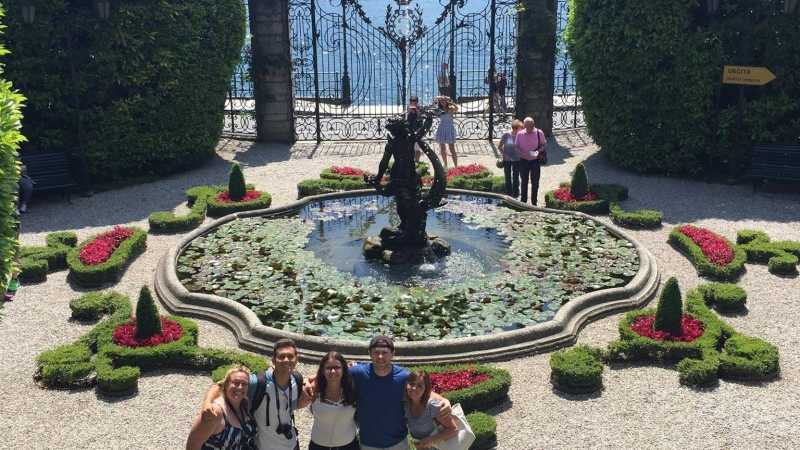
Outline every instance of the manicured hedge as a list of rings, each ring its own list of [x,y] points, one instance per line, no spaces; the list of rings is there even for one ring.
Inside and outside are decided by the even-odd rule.
[[[447,185],[450,188],[464,189],[487,192],[501,193],[505,193],[505,179],[501,176],[485,176],[478,177],[474,175],[455,176],[448,180]]]
[[[738,247],[745,251],[747,257],[747,261],[753,263],[767,263],[770,273],[782,275],[792,275],[797,273],[797,266],[800,259],[800,242],[796,241],[771,241],[769,236],[764,232],[756,230],[742,230],[737,233],[737,241]]]
[[[122,241],[109,258],[105,262],[95,265],[86,265],[79,259],[80,252],[83,247],[94,240],[96,236],[91,237],[69,252],[67,256],[67,263],[70,270],[69,279],[78,285],[84,287],[95,287],[107,283],[117,281],[129,263],[145,250],[147,233],[139,228],[131,227],[134,231],[133,235]]]
[[[778,376],[780,370],[778,349],[763,340],[742,335],[714,314],[705,304],[712,303],[711,297],[717,294],[720,289],[707,285],[702,285],[686,293],[686,313],[702,321],[704,328],[704,334],[691,343],[680,342],[658,341],[640,336],[630,329],[630,325],[637,316],[648,314],[654,314],[653,310],[642,310],[630,312],[619,322],[620,340],[612,342],[604,355],[607,361],[614,362],[648,360],[671,363],[677,362],[676,368],[679,373],[679,381],[683,384],[697,386],[713,384],[718,378],[752,380],[756,381],[773,379]]]
[[[20,132],[23,117],[21,111],[25,98],[19,91],[19,82],[14,85],[5,79],[5,64],[9,61],[20,57],[16,48],[12,43],[11,47],[14,51],[13,59],[4,57],[0,67],[0,249],[0,289],[4,293],[13,273],[19,268],[15,259],[19,246],[18,237],[17,196],[20,173],[18,158],[19,145],[26,139]],[[6,56],[9,52],[4,44],[0,41],[0,56]],[[0,7],[0,19],[4,19],[5,11]],[[4,7],[9,8],[8,2],[4,2]],[[0,33],[4,32],[2,26]]]
[[[680,232],[680,226],[673,228],[667,241],[674,247],[685,255],[695,267],[699,275],[710,278],[723,281],[732,281],[738,279],[745,270],[744,264],[747,258],[745,251],[738,246],[726,240],[734,251],[734,259],[724,266],[720,266],[713,263],[707,258],[700,248],[691,238]]]
[[[8,76],[28,97],[23,124],[30,142],[24,151],[68,150],[79,163],[78,148],[84,154],[92,183],[101,183],[168,174],[198,166],[213,157],[223,126],[223,107],[235,65],[239,62],[245,36],[246,16],[242,0],[199,0],[174,2],[149,0],[113,2],[108,20],[99,20],[90,2],[77,2],[66,0],[36,0],[35,22],[27,24],[22,21],[22,0],[7,0],[3,6],[16,13],[8,17],[8,37],[16,56],[7,65]],[[81,134],[74,132],[80,119]],[[72,67],[80,78],[75,82]],[[68,41],[74,48],[68,52]]]
[[[309,179],[299,182],[297,186],[298,192],[298,199],[310,196],[341,191],[346,191],[364,189],[370,188],[362,179],[343,179],[339,180],[333,179]]]
[[[460,403],[465,413],[480,410],[485,410],[506,401],[511,382],[511,375],[505,370],[481,364],[471,365],[463,364],[461,365],[449,365],[439,366],[431,365],[409,368],[423,370],[429,373],[437,373],[454,372],[469,369],[474,369],[476,373],[487,374],[489,379],[467,388],[441,393],[446,398],[453,404]]]
[[[740,311],[744,309],[747,299],[747,293],[740,287],[734,284],[726,283],[708,283],[696,287],[700,290],[707,305],[711,306],[722,312],[729,312]]]
[[[704,173],[727,173],[729,158],[734,160],[734,172],[739,173],[750,163],[751,143],[797,143],[800,135],[800,104],[793,99],[800,98],[800,83],[792,71],[800,65],[800,29],[797,25],[797,13],[791,15],[783,12],[785,0],[748,0],[719,2],[719,12],[710,18],[706,12],[706,2],[694,0],[571,0],[566,42],[577,84],[580,88],[581,104],[590,135],[611,162],[635,172],[688,176]],[[743,123],[737,122],[738,86],[720,84],[723,65],[742,60],[742,55],[750,55],[753,65],[768,67],[775,74],[787,74],[784,79],[762,88],[748,89],[742,108]]]
[[[626,211],[616,202],[609,203],[609,210],[612,221],[616,224],[627,228],[642,229],[653,229],[661,227],[663,215],[661,211],[650,209],[643,209],[632,211]]]
[[[99,392],[108,395],[127,395],[136,391],[139,377],[142,371],[170,368],[211,371],[219,367],[234,364],[243,364],[256,370],[264,370],[268,364],[266,359],[255,355],[229,350],[198,348],[197,344],[198,328],[193,321],[181,317],[167,316],[182,326],[183,334],[179,340],[151,347],[128,348],[114,344],[112,338],[114,329],[129,320],[132,312],[130,301],[126,296],[113,292],[94,292],[70,302],[74,317],[84,319],[97,318],[104,314],[111,314],[108,318],[99,323],[90,331],[73,343],[44,352],[37,358],[37,371],[35,378],[44,386],[50,388],[77,388],[96,384]]]
[[[20,280],[25,283],[39,282],[46,281],[46,274],[67,268],[66,258],[69,250],[77,244],[77,235],[73,232],[64,231],[60,232],[49,233],[46,237],[47,246],[27,246],[21,247],[19,251],[20,261]]]
[[[150,233],[177,233],[191,230],[199,226],[204,221],[206,216],[207,200],[206,196],[200,196],[193,204],[188,214],[177,216],[171,211],[152,212],[148,218]]]
[[[476,437],[469,450],[486,450],[495,448],[497,440],[496,431],[497,424],[495,418],[489,415],[481,412],[474,412],[466,415],[467,421]]]
[[[608,213],[609,209],[609,203],[607,200],[600,198],[596,200],[568,202],[563,202],[555,197],[555,191],[548,191],[545,195],[545,203],[546,207],[556,209],[581,212],[586,214],[595,215]]]
[[[585,345],[580,345],[572,348],[555,352],[550,356],[551,382],[555,388],[564,392],[576,394],[583,394],[597,391],[602,389],[602,380],[603,366],[601,362],[602,351]]]
[[[219,217],[238,212],[263,209],[269,208],[271,204],[271,195],[266,192],[261,192],[261,196],[255,200],[224,203],[216,200],[215,196],[211,196],[207,197],[207,214],[211,217]]]

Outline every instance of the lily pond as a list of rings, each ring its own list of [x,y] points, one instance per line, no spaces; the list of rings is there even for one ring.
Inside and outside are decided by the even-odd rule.
[[[377,196],[362,196],[311,203],[291,217],[237,219],[193,240],[178,257],[177,275],[189,291],[221,296],[248,306],[265,325],[304,334],[363,340],[379,332],[393,334],[398,340],[429,340],[481,335],[510,330],[550,320],[562,305],[583,293],[625,285],[639,271],[639,257],[632,243],[613,235],[599,223],[572,215],[514,210],[489,197],[449,196],[447,205],[428,212],[427,234],[443,237],[451,245],[452,253],[442,260],[416,265],[390,267],[377,260],[367,260],[361,253],[364,238],[378,234],[383,226],[399,224],[393,200]]]

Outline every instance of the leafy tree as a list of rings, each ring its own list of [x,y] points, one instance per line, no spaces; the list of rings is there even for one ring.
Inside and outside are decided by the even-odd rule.
[[[671,277],[666,283],[658,302],[654,327],[655,330],[668,332],[674,335],[680,335],[682,332],[681,322],[682,316],[682,303],[680,290],[676,278]]]
[[[151,294],[147,286],[143,286],[140,292],[136,309],[136,339],[146,339],[154,335],[162,333],[161,324],[161,319]]]

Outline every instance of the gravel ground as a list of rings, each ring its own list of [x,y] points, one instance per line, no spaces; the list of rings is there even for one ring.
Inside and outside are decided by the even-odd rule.
[[[764,266],[750,265],[739,283],[749,294],[748,313],[726,319],[742,332],[766,339],[780,348],[782,372],[780,380],[764,384],[720,382],[718,387],[701,391],[680,387],[676,370],[646,365],[605,370],[603,393],[589,396],[564,396],[551,390],[547,353],[497,364],[513,373],[510,401],[493,412],[498,420],[498,449],[579,448],[800,448],[800,436],[792,426],[800,421],[800,354],[800,331],[794,327],[800,293],[800,279],[771,276]],[[72,391],[42,390],[33,383],[34,359],[42,351],[74,340],[91,327],[69,321],[68,301],[82,294],[66,282],[66,271],[49,275],[45,283],[22,287],[15,301],[5,306],[0,324],[0,348],[5,362],[0,369],[0,404],[6,405],[0,419],[0,432],[6,449],[62,448],[67,449],[182,449],[188,430],[210,380],[206,374],[173,371],[147,374],[139,381],[139,394],[127,399],[100,398],[94,390]],[[183,189],[193,185],[225,182],[229,160],[241,163],[248,181],[273,194],[273,205],[283,205],[296,199],[296,183],[333,164],[366,167],[376,167],[383,146],[365,143],[284,146],[222,140],[216,159],[196,170],[148,184],[99,193],[90,198],[74,197],[71,203],[55,200],[34,203],[29,213],[23,216],[22,244],[43,244],[47,232],[73,229],[83,238],[119,223],[147,227],[147,216],[152,210],[183,209]],[[800,240],[800,194],[789,192],[752,192],[749,186],[729,186],[657,177],[641,177],[620,171],[607,164],[584,134],[571,132],[559,135],[541,179],[544,191],[567,179],[576,162],[584,161],[594,182],[618,182],[631,187],[631,197],[625,207],[654,207],[664,210],[666,224],[661,230],[629,232],[655,254],[663,277],[676,276],[685,290],[701,282],[690,263],[665,243],[672,225],[689,222],[708,227],[732,239],[739,228],[760,228],[775,238]],[[134,262],[113,288],[134,297],[143,283],[151,284],[157,261],[181,237],[149,235],[147,251]],[[581,333],[578,341],[603,346],[616,338],[619,314],[589,324]],[[232,333],[220,326],[200,319],[200,345],[236,348]],[[495,150],[481,142],[459,145],[463,163],[479,162],[493,168]],[[308,436],[311,425],[306,411],[298,415],[302,438]],[[303,365],[302,371],[309,375],[313,369]]]

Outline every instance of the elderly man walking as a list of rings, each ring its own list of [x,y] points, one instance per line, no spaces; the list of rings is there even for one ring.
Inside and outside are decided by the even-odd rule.
[[[515,140],[515,148],[520,158],[519,164],[520,180],[520,201],[524,203],[528,201],[528,186],[530,178],[531,190],[531,203],[537,206],[538,191],[541,172],[541,163],[546,160],[546,139],[542,130],[535,127],[535,123],[533,117],[526,117],[523,122],[524,126],[523,130],[517,133]]]

